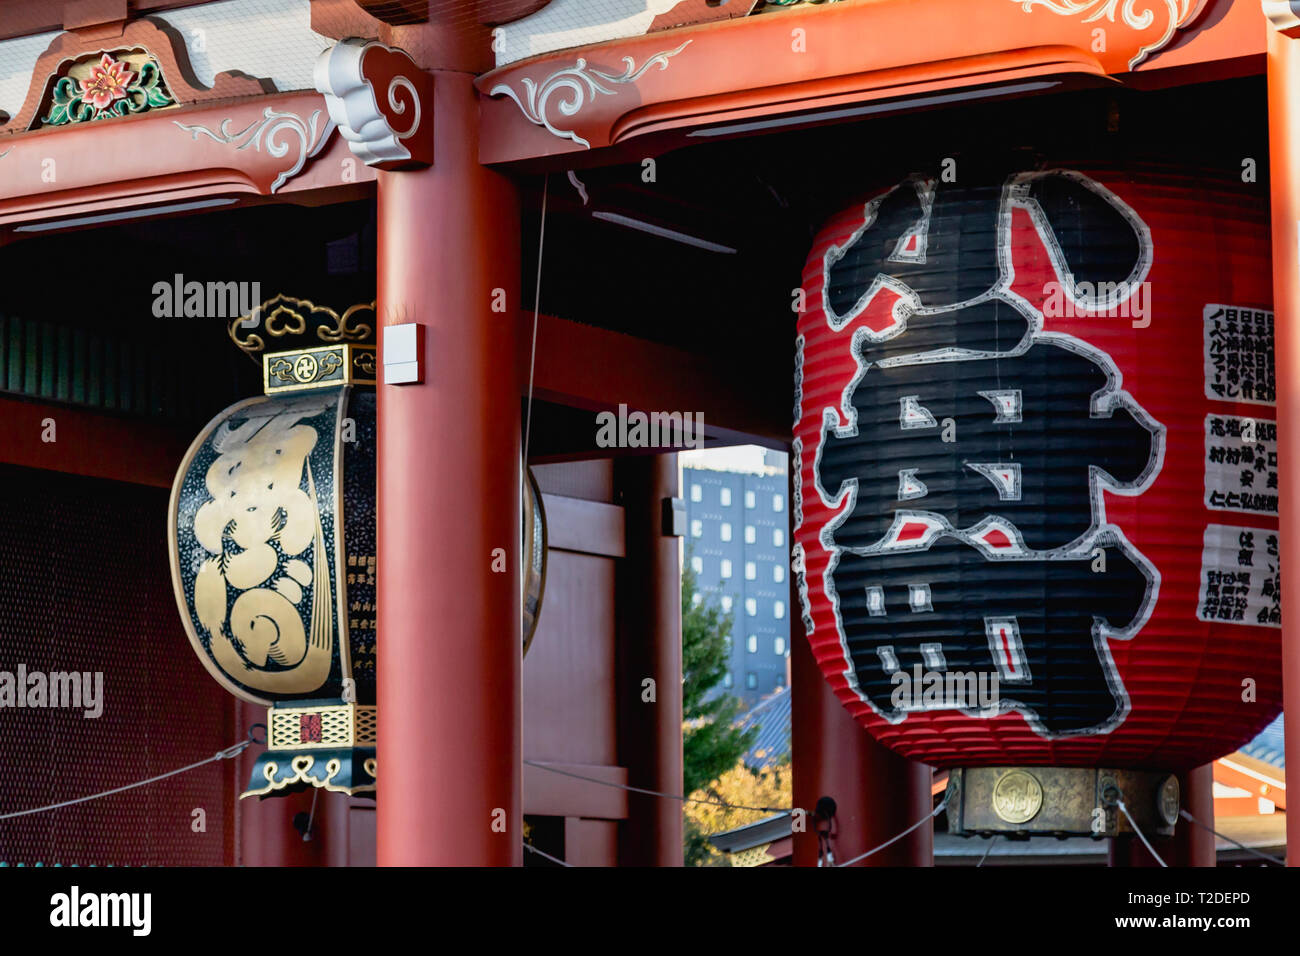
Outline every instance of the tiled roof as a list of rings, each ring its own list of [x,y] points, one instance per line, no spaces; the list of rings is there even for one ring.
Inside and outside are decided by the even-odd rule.
[[[1285,768],[1284,736],[1283,731],[1283,717],[1280,715],[1248,744],[1241,748],[1241,753],[1280,768]]]
[[[759,731],[754,747],[743,758],[745,763],[752,768],[759,769],[779,763],[791,752],[791,693],[788,687],[775,692],[762,700],[740,719],[741,726],[747,728],[758,725]]]

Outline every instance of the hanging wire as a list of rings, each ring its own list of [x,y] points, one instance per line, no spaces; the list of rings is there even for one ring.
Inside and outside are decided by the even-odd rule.
[[[1156,851],[1138,826],[1134,819],[1127,808],[1121,796],[1117,801],[1117,806],[1124,815],[1128,822],[1143,844],[1161,867],[1166,868],[1168,866]]]
[[[534,386],[534,373],[537,337],[540,309],[540,293],[549,184],[549,171],[545,176],[540,218],[539,239],[535,285],[535,297],[526,409],[523,450],[523,461],[527,463],[530,436]]]
[[[0,821],[45,812],[91,801],[140,787],[174,776],[181,774],[216,761],[234,758],[246,748],[254,743],[250,731],[250,737],[207,758],[159,775],[98,793],[53,804],[21,811],[0,814]]]
[[[948,802],[951,791],[945,789],[945,795],[938,805],[928,815],[889,840],[837,866],[842,867],[847,867],[886,848],[909,834],[934,818],[941,812],[945,810]]]
[[[989,844],[976,866],[978,868],[983,866],[1000,834],[996,834],[991,838],[989,840]]]
[[[1267,861],[1274,865],[1285,866],[1285,860],[1281,859],[1251,848],[1199,821],[1186,810],[1181,808],[1180,816],[1201,828],[1251,854]]]
[[[766,807],[737,805],[718,800],[704,800],[623,784],[582,775],[530,760],[524,760],[523,764],[547,771],[617,789],[674,800],[681,802],[716,806],[729,809],[755,811],[769,813],[792,813],[794,809],[787,807]]]
[[[311,808],[302,835],[302,839],[305,843],[311,840],[312,829],[317,805],[317,801],[320,791],[318,787],[313,787],[313,794]]]
[[[525,842],[523,845],[525,849],[563,867],[570,868],[574,865],[551,855]]]

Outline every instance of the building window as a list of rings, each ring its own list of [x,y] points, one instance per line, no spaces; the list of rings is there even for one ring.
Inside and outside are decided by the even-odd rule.
[[[696,483],[692,483],[690,492],[691,502],[702,502],[702,488],[700,484]]]
[[[723,686],[730,689],[733,685],[733,675],[729,672],[724,674],[723,682]]]
[[[728,559],[722,559],[720,563],[720,574],[722,579],[730,579],[732,576],[732,562]]]
[[[786,649],[786,642],[784,637],[776,637],[774,640],[774,653],[779,656],[784,656]]]
[[[773,581],[777,583],[783,582],[785,577],[784,566],[778,563],[773,565]]]
[[[784,602],[779,600],[774,602],[774,615],[776,619],[783,619],[785,615],[785,606]]]
[[[753,617],[757,615],[757,608],[756,599],[752,598],[747,598],[745,602],[746,611],[747,615]]]
[[[703,561],[702,557],[696,556],[691,557],[691,568],[697,575],[703,573]]]
[[[746,509],[753,509],[756,505],[756,499],[755,492],[751,490],[747,490],[745,493],[745,505]]]
[[[727,487],[722,487],[720,490],[720,504],[725,507],[730,506],[732,502],[732,496],[731,489]]]
[[[783,530],[779,528],[775,528],[772,535],[773,545],[777,547],[782,547],[784,544],[784,534]]]
[[[746,686],[750,689],[756,689],[758,685],[758,675],[753,672],[748,672],[746,678]]]
[[[691,523],[691,536],[698,538],[702,536],[702,521],[699,519],[693,519]]]
[[[772,500],[773,511],[779,513],[783,511],[784,505],[784,499],[782,494],[774,494]]]
[[[692,605],[696,607],[700,606],[703,599],[701,593],[695,592],[692,596]]]
[[[724,595],[721,599],[721,604],[722,610],[726,613],[730,613],[733,605],[733,598],[729,595]]]
[[[754,526],[750,525],[746,525],[744,534],[746,543],[752,544],[756,542],[756,530]]]
[[[756,563],[751,561],[752,562],[746,562],[745,567],[745,576],[746,580],[756,580]]]
[[[732,529],[731,524],[727,522],[722,522],[720,529],[720,537],[722,541],[727,542],[732,541]]]
[[[757,653],[758,649],[758,636],[750,634],[747,639],[747,649],[749,653]]]
[[[726,651],[729,656],[733,649],[733,641],[732,636],[728,635],[724,637],[724,646]]]

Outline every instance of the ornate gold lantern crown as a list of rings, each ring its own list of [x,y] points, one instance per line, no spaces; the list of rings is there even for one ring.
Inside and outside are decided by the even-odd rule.
[[[269,395],[285,392],[350,385],[375,385],[377,371],[375,301],[352,305],[342,313],[306,300],[278,294],[228,324],[228,334],[237,346],[254,360],[262,362],[264,392]]]

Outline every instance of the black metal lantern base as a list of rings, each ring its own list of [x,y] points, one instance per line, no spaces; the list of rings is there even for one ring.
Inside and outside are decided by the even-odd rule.
[[[269,709],[267,721],[269,749],[258,757],[251,772],[248,787],[240,798],[278,796],[311,787],[353,795],[374,793],[376,789],[376,749],[375,744],[376,708],[372,705],[331,702],[316,704],[304,702],[295,706],[274,706]]]
[[[1144,834],[1172,836],[1181,805],[1178,778],[1170,773],[1120,769],[1003,766],[953,769],[949,774],[947,815],[950,833],[963,836],[1000,834],[1011,837],[1048,836],[1089,836],[1100,839],[1135,831],[1118,804],[1122,803]]]

